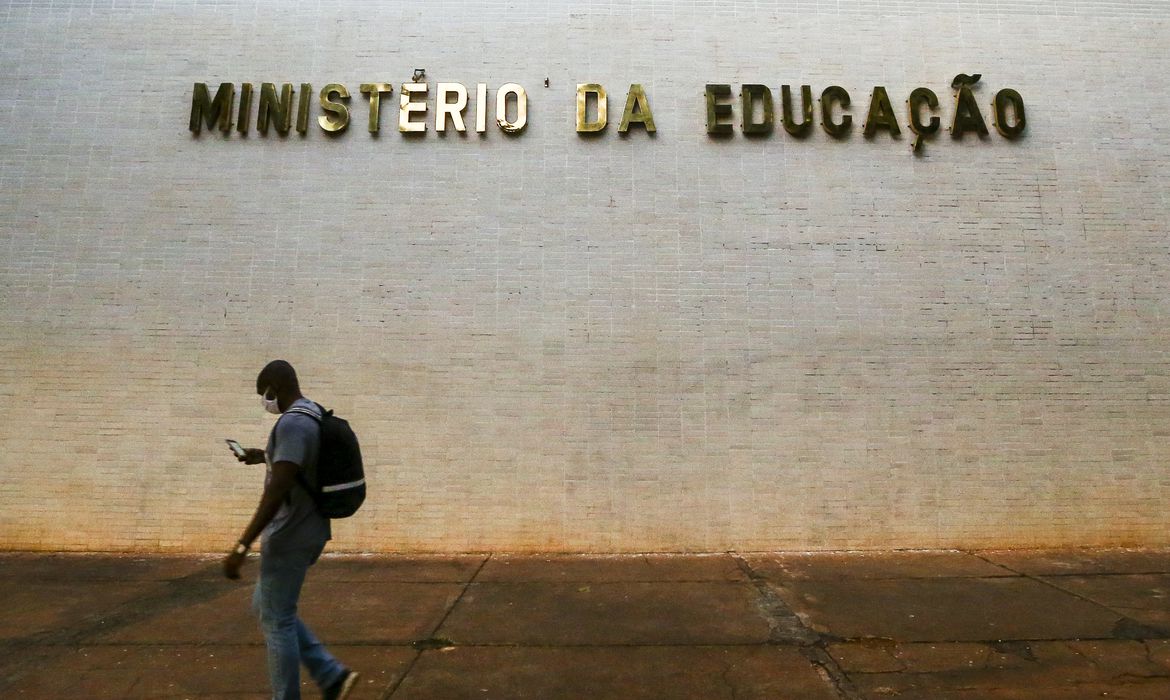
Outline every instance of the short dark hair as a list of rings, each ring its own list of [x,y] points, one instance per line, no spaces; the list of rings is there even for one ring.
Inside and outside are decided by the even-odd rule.
[[[295,371],[291,364],[283,360],[273,360],[266,365],[257,376],[256,385],[257,394],[263,394],[268,386],[277,389],[293,389],[299,391],[299,382]]]

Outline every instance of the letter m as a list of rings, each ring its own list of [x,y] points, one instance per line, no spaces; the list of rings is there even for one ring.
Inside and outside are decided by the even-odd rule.
[[[195,83],[193,93],[190,116],[189,129],[196,134],[200,133],[205,120],[208,129],[214,129],[218,120],[219,129],[226,134],[231,129],[231,112],[233,107],[235,90],[233,83],[220,83],[215,99],[211,99],[208,88],[207,83]]]

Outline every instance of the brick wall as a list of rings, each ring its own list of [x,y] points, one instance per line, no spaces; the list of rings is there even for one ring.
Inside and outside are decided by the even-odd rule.
[[[295,363],[307,394],[349,416],[363,440],[372,490],[361,514],[336,526],[335,550],[714,550],[1170,544],[1170,238],[1170,133],[1167,129],[1170,15],[1166,2],[754,2],[334,3],[331,10],[289,3],[91,2],[0,5],[0,385],[0,548],[219,551],[238,536],[258,498],[262,472],[235,464],[221,439],[261,446],[271,422],[254,395],[255,372],[275,356]],[[354,122],[343,135],[223,135],[186,130],[193,82],[346,83]],[[853,99],[854,130],[848,139],[788,137],[710,139],[705,132],[705,83],[756,83],[846,87]],[[396,130],[398,87],[422,66],[430,83],[489,84],[520,83],[530,94],[525,132],[403,137]],[[975,95],[985,110],[999,88],[1016,88],[1027,103],[1028,130],[1020,140],[936,137],[915,157],[902,103],[918,85],[937,92],[945,125],[953,113],[953,75],[982,73]],[[597,138],[574,131],[575,85],[597,81],[609,89],[611,126]],[[863,139],[861,125],[873,85],[887,87],[904,133]],[[616,134],[628,84],[644,84],[659,132]],[[368,134],[360,82],[393,82],[378,138]]]

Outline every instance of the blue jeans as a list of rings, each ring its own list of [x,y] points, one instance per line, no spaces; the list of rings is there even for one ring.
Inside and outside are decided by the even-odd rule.
[[[302,549],[275,551],[262,551],[259,576],[253,598],[253,608],[259,618],[266,642],[268,667],[274,700],[300,700],[300,664],[304,663],[315,682],[324,689],[340,679],[345,669],[325,648],[297,616],[298,598],[308,569],[318,558],[324,547],[323,543],[319,546]]]

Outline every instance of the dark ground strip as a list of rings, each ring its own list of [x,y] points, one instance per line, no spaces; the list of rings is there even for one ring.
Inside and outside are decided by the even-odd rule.
[[[718,577],[733,576],[739,586],[737,614],[750,621],[755,632],[736,642],[717,646],[772,650],[763,665],[755,655],[757,674],[783,673],[772,653],[798,658],[792,668],[818,677],[819,688],[846,700],[904,692],[916,697],[937,697],[958,690],[998,697],[1001,692],[1045,691],[1036,697],[1058,697],[1063,687],[1076,696],[1077,689],[1094,692],[1117,689],[1119,697],[1161,697],[1170,676],[1170,630],[1166,625],[1166,564],[1108,554],[1091,561],[1084,555],[1005,562],[970,551],[961,553],[999,567],[1007,576],[950,576],[951,571],[971,571],[968,565],[945,567],[949,559],[928,559],[940,562],[939,579],[985,579],[1005,582],[1004,590],[1023,590],[1007,579],[1020,577],[1022,587],[1041,583],[1048,594],[1031,592],[1032,607],[1024,609],[1005,604],[994,621],[1010,621],[1035,613],[1038,622],[1018,625],[1004,638],[970,634],[980,619],[939,617],[950,622],[925,628],[928,638],[899,642],[901,627],[884,606],[903,602],[886,594],[874,597],[874,606],[857,611],[868,623],[856,625],[848,605],[854,588],[832,584],[837,581],[936,580],[929,576],[896,576],[884,572],[901,570],[906,561],[900,556],[892,566],[874,566],[870,559],[861,559],[860,572],[841,568],[833,561],[809,569],[826,581],[800,579],[803,589],[816,595],[808,600],[811,619],[795,614],[801,603],[786,604],[789,588],[784,574],[773,571],[734,552],[725,553],[733,560]],[[234,589],[233,600],[241,600],[240,590],[222,579],[218,561],[186,561],[186,565],[157,565],[101,559],[66,561],[59,567],[55,557],[29,562],[13,557],[0,573],[17,603],[26,599],[34,602],[25,614],[11,619],[4,633],[12,636],[0,644],[0,699],[48,685],[36,685],[38,669],[84,668],[89,683],[114,669],[67,658],[80,651],[129,664],[116,672],[144,672],[143,682],[154,683],[147,694],[159,698],[160,657],[147,651],[167,647],[205,649],[222,645],[226,661],[263,645],[200,641],[201,637],[175,644],[108,640],[151,620],[173,618],[189,607],[216,605],[215,599]],[[391,643],[361,635],[344,646],[397,649],[369,667],[379,670],[365,680],[366,693],[384,700],[433,691],[436,669],[447,669],[451,659],[467,658],[456,653],[436,666],[436,651],[451,647],[521,649],[517,654],[491,654],[470,658],[523,659],[524,649],[594,648],[605,658],[622,658],[622,648],[713,646],[706,643],[659,643],[656,637],[641,643],[574,643],[560,644],[458,643],[436,636],[470,607],[485,604],[469,586],[494,575],[487,562],[501,560],[490,556],[462,567],[458,580],[446,580],[449,605],[438,599],[422,625]],[[1042,605],[1049,597],[1055,601],[1076,597],[1078,606],[1097,621],[1085,629],[1076,628],[1079,617],[1062,618],[1058,625]],[[977,596],[957,595],[954,586],[964,593],[961,582],[944,589],[935,602],[982,600]],[[557,577],[529,576],[523,570],[523,579],[555,588],[576,585]],[[194,683],[200,697],[224,696],[223,687]],[[680,567],[678,573],[686,582],[709,583],[711,578]],[[498,684],[506,683],[507,674],[485,668],[488,677]],[[639,583],[673,585],[679,581],[655,576]],[[834,632],[822,634],[802,620],[813,619]],[[360,567],[351,573],[368,588],[368,572]],[[231,671],[251,680],[250,669],[235,663]],[[619,575],[643,578],[635,569],[621,568]],[[84,686],[62,680],[56,687],[75,689]],[[921,572],[926,568],[921,563],[904,567],[909,572]],[[106,697],[125,697],[126,685]],[[599,586],[608,572],[603,568],[597,572]],[[873,625],[882,636],[864,636]],[[724,677],[734,697],[734,678]],[[417,583],[431,583],[431,577],[423,574]],[[1005,599],[998,594],[990,600],[998,605]],[[404,641],[429,632],[429,636],[412,642]],[[984,663],[969,666],[967,656]],[[525,677],[524,683],[539,683],[539,679]],[[580,606],[568,610],[580,618]],[[1067,626],[1079,629],[1062,636]],[[401,577],[402,567],[395,564],[394,571]],[[42,691],[40,697],[60,696]],[[334,570],[331,583],[340,583]],[[515,579],[496,582],[515,585]],[[1096,585],[1092,579],[1111,582]],[[132,665],[144,658],[141,668]],[[125,674],[108,677],[124,680]],[[882,577],[869,579],[876,571]]]

